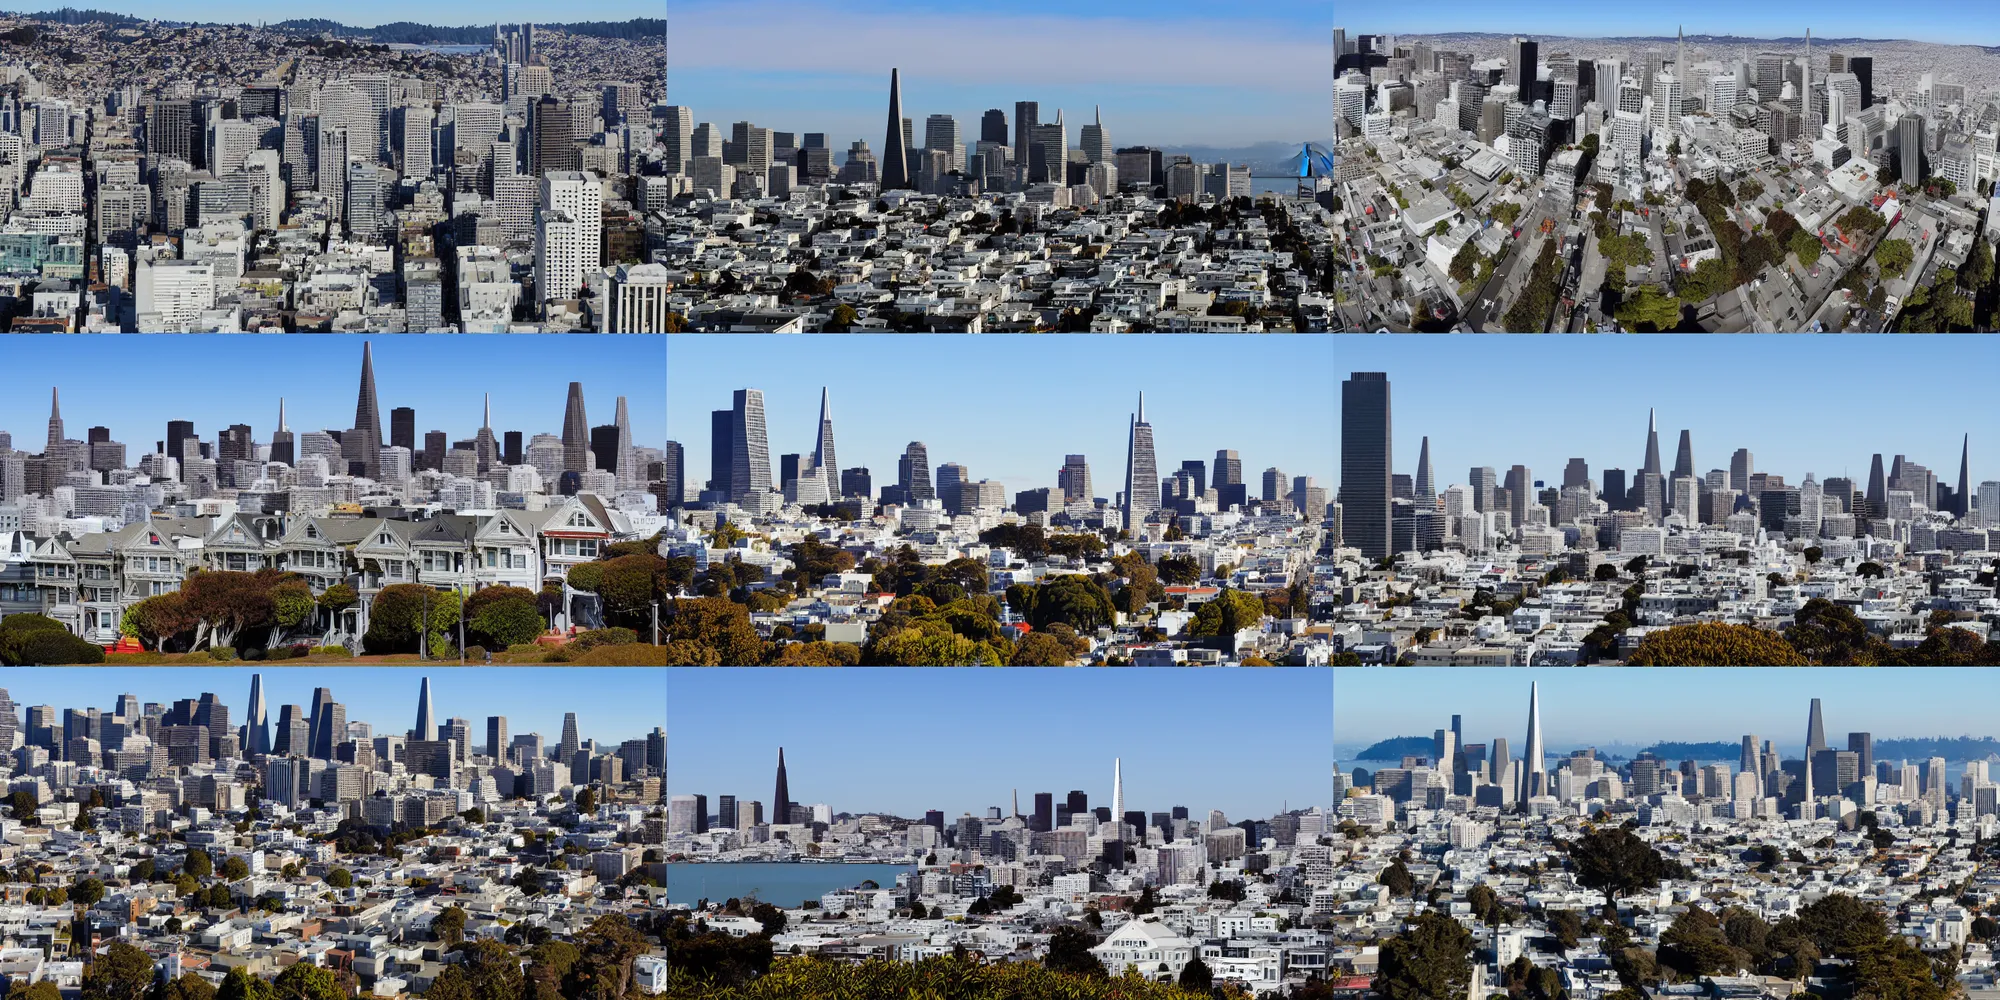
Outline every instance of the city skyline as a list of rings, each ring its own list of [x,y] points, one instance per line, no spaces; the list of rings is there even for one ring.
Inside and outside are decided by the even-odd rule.
[[[1690,34],[1770,38],[1800,37],[1808,26],[1827,39],[1905,40],[1964,45],[2000,45],[2000,18],[1982,17],[1974,8],[1898,9],[1891,29],[1878,8],[1851,0],[1815,4],[1806,0],[1785,0],[1747,5],[1707,0],[1677,6],[1671,19],[1688,26]],[[1558,0],[1528,8],[1498,8],[1465,0],[1443,0],[1422,6],[1385,7],[1362,14],[1368,20],[1381,22],[1367,30],[1409,35],[1478,32],[1584,38],[1660,37],[1662,12],[1646,5],[1622,8],[1576,0]],[[1353,21],[1354,10],[1342,16]]]
[[[657,374],[663,347],[657,338],[575,338],[564,341],[560,356],[574,361],[551,366],[546,348],[500,334],[464,345],[443,339],[350,335],[299,337],[271,334],[217,338],[194,334],[119,338],[108,335],[18,336],[6,345],[16,391],[0,394],[0,430],[12,433],[17,449],[39,450],[50,414],[50,388],[57,389],[67,436],[81,440],[86,427],[106,426],[112,440],[125,442],[131,462],[152,451],[170,420],[188,420],[206,441],[231,424],[249,424],[257,441],[270,442],[282,397],[287,425],[295,434],[318,429],[345,430],[354,426],[356,377],[365,341],[372,353],[378,410],[387,443],[389,410],[406,405],[416,410],[417,433],[443,428],[451,438],[470,437],[479,429],[490,396],[493,432],[561,433],[568,382],[581,381],[592,421],[611,422],[617,396],[625,396],[634,444],[653,447],[665,437]],[[170,399],[130,391],[127,384],[90,377],[108,350],[116,350],[122,370],[137,370],[165,383],[194,384],[225,366],[317,373],[318,384],[276,380],[258,396],[235,391],[176,394]],[[438,376],[468,368],[475,370],[464,378]]]
[[[1467,742],[1486,742],[1499,735],[1520,751],[1531,684],[1537,684],[1544,741],[1551,753],[1588,745],[1640,748],[1655,742],[1731,742],[1750,732],[1790,753],[1806,746],[1808,702],[1818,698],[1836,743],[1849,731],[1871,731],[1876,739],[2000,735],[2000,731],[1977,706],[2000,694],[2000,680],[1989,671],[1910,667],[1896,668],[1895,683],[1884,685],[1869,669],[1715,667],[1711,668],[1640,668],[1601,672],[1538,668],[1414,668],[1336,671],[1333,743],[1337,761],[1385,738],[1431,735],[1458,714]],[[1713,697],[1718,690],[1728,690],[1729,698]]]
[[[1470,468],[1526,465],[1535,480],[1560,487],[1568,459],[1582,456],[1600,490],[1604,468],[1625,469],[1628,485],[1643,464],[1648,412],[1654,413],[1668,473],[1681,430],[1689,431],[1695,477],[1728,467],[1736,449],[1749,448],[1759,470],[1781,474],[1794,486],[1809,472],[1822,482],[1837,475],[1866,483],[1872,454],[1901,455],[1936,471],[1940,482],[1956,484],[1959,461],[1970,434],[1970,485],[2000,478],[2000,432],[1978,407],[1983,359],[2000,359],[2000,351],[1981,343],[1950,342],[1970,363],[1941,367],[1924,358],[1925,348],[1943,349],[1946,340],[1905,337],[1890,342],[1796,336],[1738,335],[1703,339],[1717,364],[1662,364],[1669,346],[1643,338],[1574,338],[1561,344],[1564,367],[1577,372],[1645,373],[1643,394],[1577,384],[1576,405],[1590,419],[1532,419],[1533,433],[1524,434],[1521,419],[1495,419],[1490,400],[1496,386],[1556,378],[1563,374],[1520,336],[1454,342],[1451,352],[1418,351],[1418,345],[1343,344],[1337,382],[1356,372],[1386,372],[1394,393],[1392,473],[1414,476],[1426,437],[1437,490],[1467,482]],[[1863,372],[1874,379],[1924,378],[1930,388],[1915,407],[1832,405]],[[1812,419],[1792,422],[1768,419],[1790,407],[1809,413]],[[1765,373],[1784,370],[1781,383]]]
[[[1207,401],[1269,372],[1332,363],[1335,345],[1278,338],[1178,337],[1169,343],[1185,348],[1172,354],[1138,355],[1120,344],[1087,335],[1038,338],[1039,352],[1017,352],[978,338],[792,338],[786,342],[786,363],[719,379],[717,375],[741,364],[741,338],[681,335],[668,342],[668,437],[682,445],[688,481],[698,487],[709,475],[710,412],[729,408],[732,389],[761,389],[774,488],[779,455],[813,455],[824,388],[842,467],[868,467],[875,489],[897,482],[897,459],[912,441],[924,442],[933,474],[944,462],[965,465],[971,479],[1003,483],[1010,506],[1016,492],[1053,485],[1067,454],[1083,454],[1090,465],[1094,493],[1109,500],[1122,489],[1139,393],[1145,392],[1158,474],[1166,479],[1187,460],[1212,464],[1216,450],[1237,450],[1245,481],[1258,496],[1265,468],[1277,467],[1290,478],[1307,475],[1328,489],[1335,472],[1335,439],[1327,421],[1281,418],[1275,410],[1216,406]],[[935,377],[940,371],[985,380],[1006,412],[996,413],[972,404],[957,379]],[[1186,357],[1200,357],[1200,383],[1192,383]],[[1017,433],[1005,433],[1011,422],[1032,422]],[[871,390],[894,385],[893,394]]]
[[[1122,144],[1231,146],[1263,142],[1295,142],[1323,133],[1324,97],[1309,82],[1323,74],[1324,44],[1297,32],[1298,22],[1321,23],[1325,8],[1308,0],[1277,0],[1223,20],[1186,0],[1141,6],[1128,0],[1092,8],[1088,15],[1044,0],[1010,7],[1006,18],[962,0],[942,0],[886,11],[840,0],[755,0],[746,4],[691,0],[676,6],[671,35],[669,103],[694,107],[696,118],[724,128],[739,119],[782,131],[825,132],[837,152],[859,138],[881,154],[883,84],[892,65],[901,68],[906,110],[921,131],[926,115],[949,112],[974,139],[986,108],[1012,109],[1016,101],[1035,100],[1047,109],[1064,108],[1073,127],[1087,121],[1093,104],[1105,108],[1107,126]],[[824,24],[839,23],[848,43],[825,45]],[[1005,54],[1005,60],[969,58],[972,38],[979,50]],[[1160,54],[1175,52],[1172,78],[1161,73]],[[739,30],[752,21],[762,26],[755,34]]]
[[[415,728],[423,682],[428,680],[434,719],[464,718],[472,724],[474,746],[484,752],[487,717],[506,716],[511,734],[540,733],[551,748],[559,742],[567,713],[575,713],[580,739],[613,747],[664,726],[665,671],[660,668],[641,669],[573,667],[487,669],[441,665],[422,667],[343,667],[261,665],[255,668],[99,667],[87,671],[19,670],[10,672],[3,687],[17,708],[47,703],[60,712],[66,708],[114,709],[121,694],[164,705],[210,693],[230,708],[234,726],[247,719],[253,675],[262,677],[261,690],[269,721],[275,726],[282,705],[312,706],[314,689],[328,687],[350,721],[369,722],[376,735],[398,735]],[[598,697],[599,692],[629,691],[625,697]]]
[[[773,686],[765,676],[725,670],[674,669],[668,675],[668,714],[676,748],[668,794],[734,795],[741,801],[763,801],[768,812],[779,746],[784,748],[789,796],[797,804],[827,803],[835,813],[883,812],[917,820],[933,808],[952,818],[996,806],[1008,813],[1014,792],[1031,805],[1033,793],[1085,790],[1094,806],[1112,801],[1114,761],[1122,759],[1122,786],[1127,809],[1155,812],[1180,804],[1195,810],[1221,809],[1232,822],[1327,804],[1326,723],[1332,680],[1329,671],[1091,670],[929,671],[849,668],[837,671],[799,671]],[[1206,745],[1155,738],[1143,722],[1100,727],[1078,724],[1059,707],[1114,705],[1135,720],[1222,718],[1237,712],[1287,710],[1291,721],[1258,729],[1254,760],[1214,752]],[[994,735],[1010,737],[1005,755],[973,738],[962,713],[934,711],[939,704],[982,706],[996,714]],[[751,736],[714,705],[757,703],[760,728]],[[881,740],[856,739],[853,727],[874,719],[889,727]],[[1041,706],[1016,718],[1006,706]]]
[[[238,0],[209,0],[195,15],[184,5],[154,0],[123,0],[117,3],[93,4],[91,8],[147,19],[253,24],[291,19],[324,18],[352,27],[368,28],[414,20],[443,27],[483,27],[494,23],[537,22],[564,22],[583,19],[570,17],[571,12],[534,0],[502,0],[496,3],[474,3],[455,0],[427,6],[422,18],[412,18],[411,9],[389,0],[361,0],[357,2],[289,4],[278,17],[269,6]],[[593,5],[590,20],[614,21],[662,16],[654,0],[607,0]],[[18,13],[51,13],[74,5],[56,0],[25,0],[6,9]]]

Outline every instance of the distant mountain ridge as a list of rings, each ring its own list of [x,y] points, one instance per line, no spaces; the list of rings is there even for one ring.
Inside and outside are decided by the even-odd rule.
[[[270,23],[264,27],[292,34],[331,34],[338,37],[384,44],[483,44],[492,40],[495,25],[444,26],[402,21],[364,28],[352,27],[327,18],[302,18]],[[583,36],[622,39],[645,39],[665,36],[665,20],[660,18],[637,18],[625,21],[595,21],[537,24],[537,26]],[[93,9],[63,8],[51,11],[22,12],[0,11],[0,16],[70,25],[95,23],[119,27],[137,26],[156,22],[152,19]],[[178,26],[213,27],[233,25],[239,22],[160,21],[156,23]]]
[[[1875,760],[1907,759],[1920,760],[1935,756],[1951,761],[1961,761],[2000,758],[2000,738],[1967,736],[1951,737],[1877,738],[1873,744]],[[1741,742],[1721,741],[1688,742],[1660,741],[1641,749],[1673,764],[1683,760],[1728,760],[1737,758],[1741,751]],[[1351,759],[1367,761],[1395,761],[1407,756],[1431,757],[1435,748],[1434,738],[1429,736],[1403,736],[1381,740],[1354,754]],[[1600,759],[1615,760],[1629,759],[1617,754],[1600,752]],[[1605,749],[1623,749],[1614,743]],[[1551,753],[1562,752],[1551,746]],[[1844,745],[1833,748],[1844,750]]]

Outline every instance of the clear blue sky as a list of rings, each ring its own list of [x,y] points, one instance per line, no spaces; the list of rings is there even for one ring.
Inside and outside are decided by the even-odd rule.
[[[491,392],[495,435],[508,431],[561,433],[569,381],[583,383],[587,416],[593,424],[613,423],[617,395],[626,396],[635,444],[660,448],[666,426],[660,396],[664,364],[664,335],[565,335],[561,336],[252,334],[234,335],[12,335],[0,342],[9,389],[0,393],[0,430],[12,432],[16,448],[38,452],[45,442],[51,387],[59,387],[66,435],[82,441],[89,426],[106,425],[134,463],[164,437],[168,420],[189,419],[205,442],[232,423],[249,423],[256,441],[268,443],[276,427],[279,396],[285,397],[287,424],[295,434],[318,429],[347,430],[354,422],[363,341],[372,344],[378,403],[386,436],[391,409],[408,405],[416,410],[418,442],[429,429],[445,430],[452,441],[473,436],[480,426],[483,393]]]
[[[1600,0],[1554,0],[1522,5],[1497,5],[1479,0],[1437,0],[1421,4],[1361,4],[1335,15],[1335,24],[1348,30],[1350,39],[1358,34],[1478,32],[1544,34],[1572,37],[1673,36],[1680,25],[1690,34],[1784,37],[1802,36],[1807,28],[1818,38],[1904,39],[1966,45],[2000,45],[2000,18],[1991,6],[1974,3],[1929,3],[1886,6],[1854,0],[1761,0],[1755,4],[1722,0],[1693,0],[1673,5],[1604,3]]]
[[[996,806],[1009,811],[1014,788],[1029,812],[1036,792],[1087,791],[1092,806],[1111,802],[1113,758],[1122,758],[1126,809],[1153,812],[1184,804],[1197,816],[1219,808],[1233,821],[1322,804],[1330,797],[1328,707],[1333,679],[1329,670],[1201,668],[1061,669],[850,668],[831,670],[669,668],[669,793],[737,796],[771,805],[778,748],[784,747],[791,799],[804,804],[828,803],[836,813],[880,811],[915,818],[934,808],[951,817]]]
[[[232,726],[247,715],[251,674],[262,673],[269,720],[275,725],[282,705],[293,704],[309,709],[314,688],[329,687],[351,721],[368,721],[377,735],[401,734],[414,726],[422,677],[430,677],[434,708],[440,720],[461,717],[473,722],[476,744],[484,744],[486,719],[493,715],[507,716],[511,734],[541,733],[551,745],[561,737],[564,712],[576,712],[580,739],[615,745],[665,725],[665,668],[366,667],[272,666],[207,668],[155,667],[9,671],[3,681],[16,706],[50,705],[56,708],[116,708],[118,696],[130,693],[141,701],[165,704],[211,692],[231,709]]]
[[[1733,741],[1750,732],[1792,751],[1804,745],[1811,698],[1820,697],[1828,740],[1844,743],[1843,733],[1868,730],[1877,738],[2000,735],[1990,708],[2000,696],[2000,673],[1949,668],[1387,668],[1334,670],[1336,751],[1351,754],[1377,740],[1398,736],[1429,736],[1459,713],[1468,742],[1485,742],[1504,735],[1517,756],[1525,742],[1530,683],[1538,681],[1545,739],[1551,747],[1619,743],[1636,748],[1657,741]]]
[[[676,0],[669,27],[670,103],[692,106],[695,118],[724,128],[741,119],[782,131],[825,132],[836,151],[862,138],[879,154],[885,134],[890,67],[902,69],[904,113],[914,121],[920,143],[928,114],[956,116],[966,142],[977,141],[980,113],[1002,107],[1012,126],[1016,100],[1040,101],[1045,123],[1062,107],[1074,144],[1094,105],[1102,105],[1106,128],[1116,144],[1236,146],[1265,141],[1296,142],[1320,137],[1326,130],[1329,9],[1324,0],[1266,0],[1223,8],[1186,0],[1109,0],[1087,5],[1034,0],[999,5],[971,0],[871,3],[860,0]]]
[[[1086,455],[1096,495],[1109,499],[1123,487],[1130,419],[1143,389],[1162,476],[1192,458],[1210,465],[1218,448],[1238,450],[1246,482],[1261,486],[1262,470],[1275,465],[1289,477],[1308,474],[1330,489],[1337,470],[1334,398],[1306,388],[1340,356],[1334,338],[1305,336],[907,335],[792,336],[678,335],[668,337],[668,436],[685,446],[688,478],[699,485],[709,474],[710,410],[729,409],[736,388],[763,390],[774,483],[780,454],[811,455],[817,431],[821,386],[829,387],[837,457],[842,468],[869,467],[875,488],[896,482],[897,460],[912,439],[926,442],[932,471],[948,461],[965,465],[973,479],[999,480],[1009,493],[1053,485],[1067,453]]]
[[[1788,483],[1845,474],[1865,481],[1872,453],[1903,454],[1956,484],[1962,434],[1970,433],[1972,484],[2000,478],[2000,427],[1991,408],[1992,374],[2000,363],[2000,344],[1978,337],[1922,336],[1864,337],[1747,334],[1737,335],[1584,337],[1520,335],[1435,338],[1401,336],[1340,338],[1333,392],[1353,371],[1386,371],[1392,386],[1395,473],[1415,473],[1422,436],[1429,435],[1438,488],[1467,482],[1470,467],[1527,464],[1535,478],[1559,485],[1567,458],[1583,456],[1600,488],[1604,467],[1623,468],[1630,478],[1643,462],[1648,408],[1656,407],[1663,469],[1671,471],[1681,428],[1691,430],[1696,476],[1728,466],[1735,448],[1750,448],[1758,470],[1782,474]]]
[[[494,23],[600,21],[664,17],[660,0],[594,0],[587,10],[537,0],[498,0],[494,2],[459,0],[427,3],[416,8],[390,0],[355,0],[335,3],[323,0],[279,6],[250,0],[208,0],[193,6],[172,0],[125,0],[115,3],[92,3],[90,7],[144,18],[219,23],[251,23],[299,18],[326,18],[354,27],[371,27],[388,22],[411,21],[441,26],[482,26]],[[20,0],[5,9],[21,11],[42,11],[77,5],[71,0]]]

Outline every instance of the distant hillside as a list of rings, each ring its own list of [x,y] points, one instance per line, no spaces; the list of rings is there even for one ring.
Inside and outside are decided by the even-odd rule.
[[[1939,737],[1925,738],[1898,738],[1877,740],[1874,745],[1875,760],[1908,758],[1919,761],[1932,756],[1942,757],[1950,761],[1978,760],[2000,753],[2000,741],[1990,737]]]
[[[268,28],[289,33],[314,35],[322,33],[381,44],[485,44],[494,38],[494,25],[442,26],[403,21],[365,28],[351,27],[330,19],[306,18],[270,23]],[[537,28],[547,28],[584,36],[618,39],[648,39],[665,37],[665,19],[639,18],[626,21],[595,21],[537,24]],[[14,12],[0,10],[0,16],[65,25],[99,24],[120,27],[155,23],[150,19],[92,9],[65,8],[52,11]],[[157,22],[166,25],[209,27],[216,23],[162,20]]]
[[[1696,743],[1664,741],[1647,748],[1643,752],[1650,752],[1660,759],[1676,762],[1689,759],[1703,761],[1740,757],[1741,743],[1717,742],[1702,742]]]
[[[1435,745],[1431,737],[1416,736],[1390,738],[1380,741],[1366,748],[1357,755],[1358,759],[1373,761],[1399,761],[1405,756],[1418,756],[1429,757],[1434,753]]]
[[[405,21],[393,22],[369,28],[355,28],[325,18],[287,20],[271,24],[270,28],[291,33],[306,34],[329,33],[342,38],[350,38],[382,44],[484,44],[494,38],[494,26],[441,26]],[[620,22],[584,22],[537,24],[537,28],[546,28],[584,36],[620,39],[644,39],[665,37],[664,19],[639,18]]]

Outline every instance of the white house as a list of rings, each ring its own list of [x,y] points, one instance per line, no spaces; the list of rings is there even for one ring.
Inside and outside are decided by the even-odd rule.
[[[1121,975],[1127,966],[1136,967],[1146,979],[1164,982],[1176,982],[1182,969],[1197,954],[1194,942],[1153,918],[1129,921],[1091,950],[1112,976]]]

